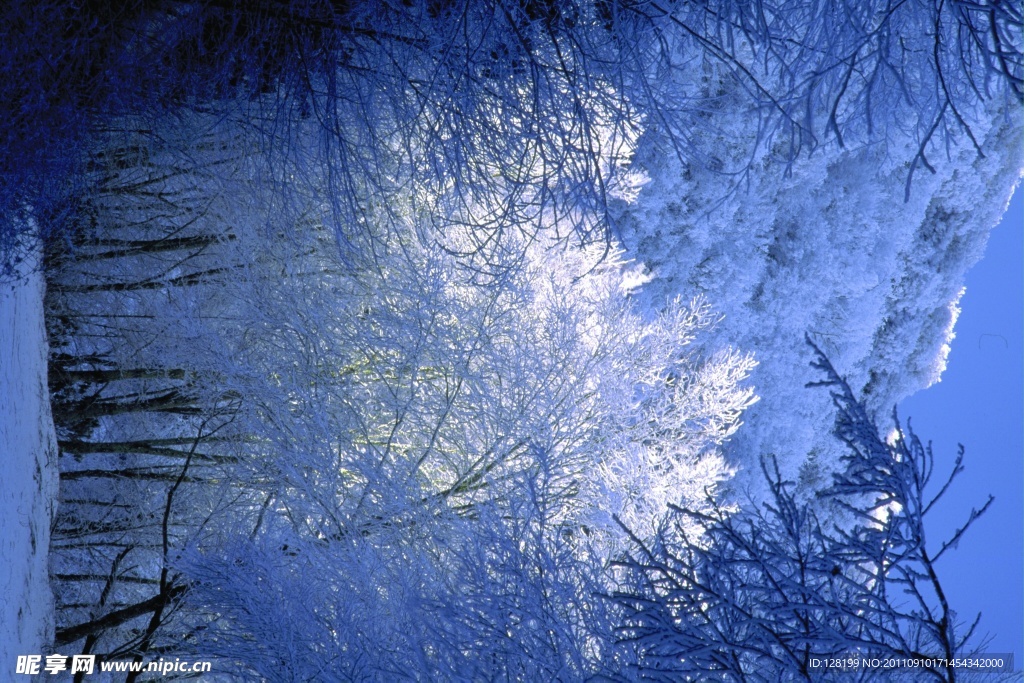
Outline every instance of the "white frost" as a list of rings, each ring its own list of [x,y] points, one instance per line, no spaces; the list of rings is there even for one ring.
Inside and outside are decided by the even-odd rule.
[[[762,401],[745,414],[745,426],[731,443],[731,454],[756,481],[758,455],[776,453],[786,477],[799,479],[810,487],[827,482],[838,446],[827,432],[834,416],[826,391],[804,389],[805,382],[819,379],[808,366],[812,354],[803,339],[809,333],[884,423],[895,403],[938,380],[944,366],[966,272],[982,256],[990,229],[997,223],[1021,167],[1021,116],[1002,112],[978,122],[975,129],[986,157],[962,138],[942,153],[935,151],[936,174],[916,174],[909,201],[904,201],[905,175],[918,143],[909,141],[855,149],[823,148],[796,161],[787,177],[784,163],[768,149],[752,162],[748,180],[724,202],[723,175],[683,163],[649,145],[636,154],[652,178],[635,203],[624,211],[626,256],[651,269],[651,280],[636,295],[656,311],[674,297],[702,296],[725,317],[715,331],[719,343],[755,353],[759,365],[751,378]]]

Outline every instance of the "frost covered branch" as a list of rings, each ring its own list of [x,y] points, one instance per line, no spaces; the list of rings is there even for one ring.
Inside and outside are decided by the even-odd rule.
[[[772,457],[762,459],[763,474],[770,491],[769,501],[756,510],[734,512],[713,501],[710,513],[676,507],[653,544],[633,536],[635,551],[619,565],[633,583],[609,597],[625,611],[626,619],[619,632],[623,641],[638,650],[638,672],[648,680],[698,680],[712,674],[731,681],[830,680],[837,674],[813,668],[813,659],[855,653],[906,658],[933,657],[949,660],[970,652],[973,624],[963,634],[943,590],[935,562],[988,506],[972,512],[967,523],[936,550],[925,542],[925,515],[961,469],[959,457],[945,486],[931,498],[926,492],[933,468],[932,454],[909,429],[896,424],[895,438],[885,442],[865,408],[821,351],[808,339],[815,353],[814,364],[826,377],[815,385],[832,387],[832,397],[839,411],[833,433],[848,446],[842,468],[816,502],[804,502],[795,495],[793,482],[784,481]],[[955,668],[948,666],[927,670],[930,679],[952,682],[958,678]]]

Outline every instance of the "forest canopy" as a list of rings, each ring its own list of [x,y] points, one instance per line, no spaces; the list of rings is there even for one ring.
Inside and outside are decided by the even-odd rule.
[[[143,663],[168,654],[215,657],[221,674],[241,680],[831,680],[810,658],[859,648],[899,657],[972,654],[979,646],[945,601],[933,563],[948,548],[923,543],[932,453],[908,429],[887,442],[877,427],[894,402],[941,373],[964,273],[979,257],[992,221],[1021,172],[1023,17],[1013,3],[937,2],[372,2],[197,0],[74,2],[5,2],[0,49],[0,279],[10,283],[36,255],[46,281],[49,390],[59,456],[60,495],[48,542],[56,613],[55,649]],[[803,384],[824,379],[834,399]]]

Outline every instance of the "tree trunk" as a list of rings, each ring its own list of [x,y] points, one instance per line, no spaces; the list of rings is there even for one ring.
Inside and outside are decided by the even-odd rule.
[[[109,613],[101,618],[82,624],[57,630],[54,641],[55,647],[65,646],[90,635],[119,626],[131,620],[162,609],[172,601],[183,594],[187,588],[183,585],[170,585],[166,590],[147,600]]]

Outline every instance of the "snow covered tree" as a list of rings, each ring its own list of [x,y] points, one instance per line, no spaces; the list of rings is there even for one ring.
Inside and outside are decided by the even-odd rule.
[[[231,231],[217,220],[220,205],[210,200],[209,168],[225,164],[220,145],[192,129],[183,137],[174,136],[188,126],[163,126],[163,147],[122,121],[94,152],[90,192],[82,196],[62,242],[50,242],[47,254],[47,318],[51,347],[49,380],[60,455],[61,487],[50,552],[51,579],[58,609],[54,644],[62,651],[141,659],[179,642],[190,630],[189,620],[176,609],[185,587],[169,564],[178,549],[204,525],[221,519],[232,495],[238,496],[225,467],[233,463],[243,434],[233,427],[240,397],[217,385],[200,346],[188,351],[190,319],[180,315],[186,302],[207,296],[210,289],[220,287],[234,267],[217,248],[232,241]],[[179,163],[182,155],[189,155],[191,164]]]
[[[178,567],[194,581],[189,598],[197,611],[211,614],[201,646],[266,677],[286,679],[341,665],[352,678],[457,677],[460,672],[504,672],[511,678],[581,677],[619,665],[604,658],[611,622],[591,596],[605,578],[602,564],[625,543],[608,510],[653,531],[666,502],[692,501],[730,473],[716,449],[734,430],[753,393],[738,386],[752,362],[740,353],[711,353],[699,345],[699,335],[713,320],[706,307],[681,305],[652,321],[644,321],[623,293],[621,265],[601,254],[564,254],[560,248],[514,250],[499,282],[463,267],[457,255],[395,235],[388,251],[377,250],[376,261],[353,270],[331,250],[296,241],[291,255],[256,241],[231,244],[254,255],[245,297],[234,298],[230,318],[248,321],[244,336],[222,336],[238,369],[225,365],[220,370],[252,407],[255,442],[246,448],[236,474],[254,493],[235,516],[242,528],[210,532],[223,540],[196,544]],[[284,286],[276,275],[282,266],[292,269]]]
[[[563,665],[580,672],[598,668],[610,623],[592,603],[603,562],[625,542],[608,510],[652,531],[666,502],[688,500],[730,474],[717,449],[735,430],[753,391],[739,386],[753,364],[747,355],[705,347],[700,340],[716,319],[702,302],[680,303],[647,321],[628,296],[631,270],[600,248],[585,252],[512,240],[496,270],[481,273],[446,245],[421,239],[414,201],[366,213],[380,234],[364,235],[344,257],[335,246],[322,178],[312,174],[293,183],[284,209],[265,187],[299,172],[301,161],[268,169],[233,123],[198,114],[162,122],[158,136],[115,130],[97,164],[98,190],[82,204],[80,229],[69,233],[74,248],[50,253],[50,318],[55,348],[51,363],[65,485],[52,558],[61,613],[57,642],[103,656],[147,657],[170,647],[208,654],[238,629],[256,634],[261,626],[239,617],[235,588],[202,582],[219,571],[225,548],[278,568],[266,579],[282,583],[305,560],[337,571],[300,574],[308,590],[337,595],[379,616],[377,629],[341,642],[330,632],[358,615],[340,612],[317,622],[299,618],[291,627],[320,646],[362,652],[377,672],[430,669],[387,653],[381,644],[403,642],[443,619],[450,630],[436,645],[438,676],[469,666],[466,654],[522,623],[521,637],[506,636],[492,656],[516,675],[545,677]],[[487,611],[486,626],[457,604],[460,585]],[[406,586],[403,602],[377,601],[382,586]],[[400,231],[385,228],[400,211],[405,221]]]
[[[661,251],[716,296],[731,288],[771,314],[815,246],[797,209],[767,228],[738,211],[732,228],[694,248],[664,248],[631,205],[650,175],[657,203],[676,193],[689,220],[760,177],[831,176],[831,158],[800,165],[829,139],[862,153],[856,164],[883,162],[902,190],[948,142],[955,167],[1020,129],[1005,103],[1020,104],[1020,14],[1002,3],[781,4],[589,2],[407,2],[146,0],[128,3],[5,3],[0,138],[0,273],[17,260],[29,225],[50,239],[51,327],[66,326],[51,365],[63,457],[66,506],[56,528],[62,607],[61,641],[140,658],[203,628],[226,654],[251,652],[253,670],[272,677],[297,673],[303,651],[315,678],[335,655],[353,667],[350,676],[450,676],[478,648],[509,678],[580,677],[601,669],[613,618],[586,599],[606,577],[597,568],[625,543],[612,514],[648,544],[668,502],[713,516],[719,508],[702,494],[730,475],[720,450],[754,396],[739,385],[754,365],[728,334],[705,343],[714,318],[689,290],[640,307],[625,297],[616,239],[643,258]],[[244,649],[269,627],[218,555],[225,547],[269,587],[259,608],[279,611],[293,636],[259,654]],[[846,295],[889,302],[870,277],[846,277],[900,251],[881,239],[869,254],[834,269]],[[289,600],[291,590],[338,597],[320,611]],[[810,207],[837,214],[839,189],[815,195]],[[694,172],[715,192],[690,192],[659,182],[674,175],[686,190]],[[863,331],[845,297],[827,312]],[[368,625],[346,610],[353,600],[380,618]],[[467,610],[452,609],[461,587],[472,597]],[[728,324],[773,334],[736,314]],[[757,290],[759,268],[782,276]],[[183,602],[186,574],[196,577],[192,602]],[[954,236],[928,233],[920,239],[959,245]],[[340,568],[325,576],[296,570],[323,565]],[[856,228],[837,241],[856,253]]]
[[[897,420],[890,439],[881,436],[872,418],[818,347],[814,366],[823,372],[839,412],[834,433],[848,448],[843,467],[816,503],[801,502],[770,457],[761,464],[773,498],[759,508],[735,511],[717,503],[709,514],[677,505],[655,543],[636,540],[631,558],[619,564],[635,584],[611,595],[628,615],[619,632],[623,640],[638,651],[638,673],[646,680],[705,680],[709,675],[727,681],[830,680],[877,680],[878,670],[839,672],[814,667],[814,659],[850,655],[902,659],[938,659],[934,667],[893,672],[892,679],[954,681],[960,677],[951,660],[977,651],[970,639],[978,622],[960,624],[943,591],[935,564],[989,505],[972,510],[965,524],[946,541],[926,543],[925,518],[961,470],[962,450],[948,478],[934,489],[932,451]]]
[[[45,234],[57,234],[61,218],[74,209],[80,171],[88,168],[87,139],[119,116],[151,117],[187,110],[237,112],[263,128],[267,151],[280,161],[308,153],[293,123],[314,121],[319,131],[313,155],[330,181],[334,232],[343,247],[362,228],[367,203],[387,204],[399,193],[415,198],[441,236],[459,232],[462,245],[486,264],[504,235],[549,231],[569,241],[602,243],[615,235],[617,201],[637,188],[628,168],[635,140],[644,129],[659,130],[672,150],[687,162],[729,174],[751,170],[750,159],[736,168],[714,148],[715,111],[737,106],[758,122],[736,141],[753,140],[753,148],[772,148],[789,161],[833,135],[840,145],[868,144],[908,135],[917,147],[904,179],[908,187],[917,168],[933,168],[934,144],[957,134],[974,141],[972,114],[979,100],[1021,102],[1021,16],[1006,3],[814,3],[798,6],[776,2],[687,4],[623,2],[369,2],[200,0],[181,2],[157,1],[112,4],[11,2],[4,5],[3,98],[8,109],[1,139],[3,244],[15,245],[19,212],[34,215]]]

